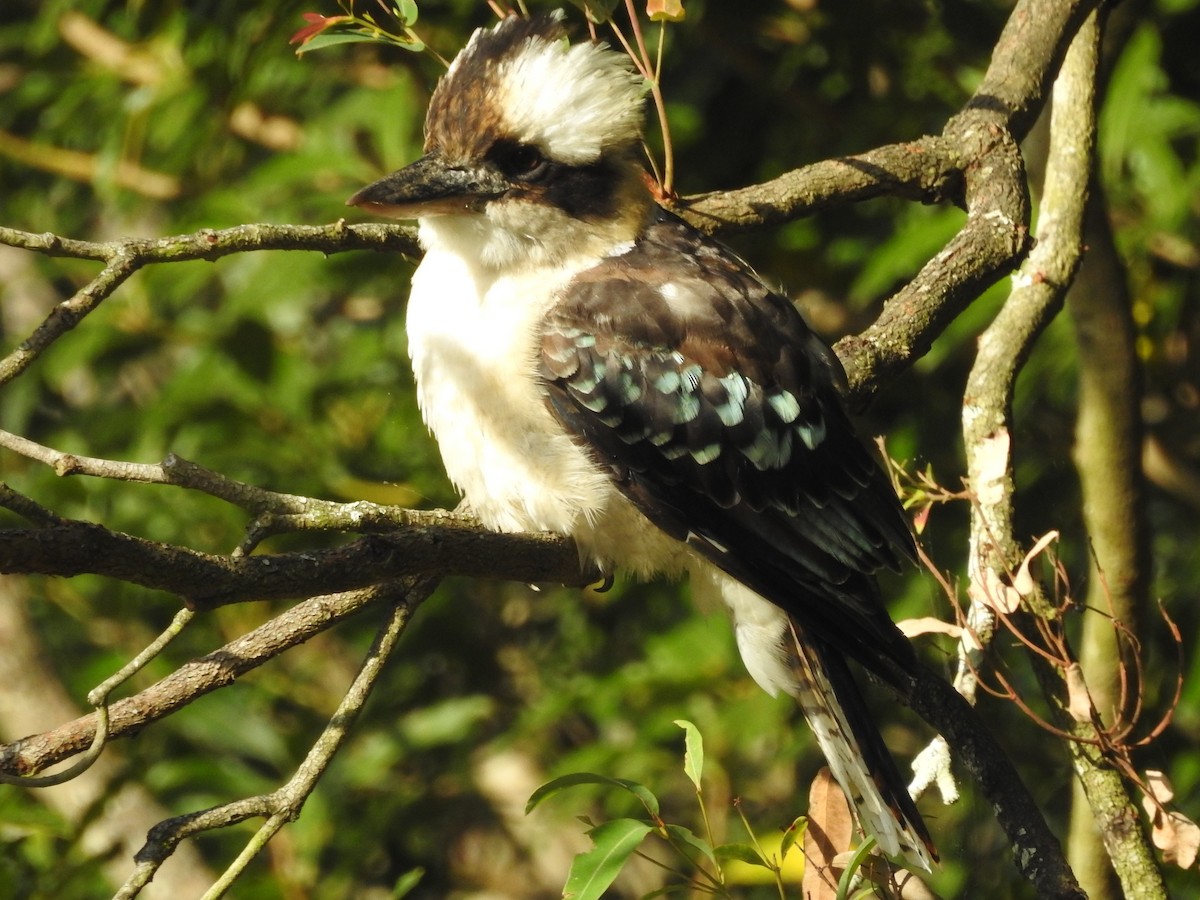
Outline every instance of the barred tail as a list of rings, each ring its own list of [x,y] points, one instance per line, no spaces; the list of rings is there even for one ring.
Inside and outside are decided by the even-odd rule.
[[[790,690],[798,703],[825,756],[833,774],[854,807],[863,830],[875,837],[880,848],[890,856],[902,856],[914,865],[929,871],[937,855],[923,820],[908,793],[905,782],[869,714],[864,701],[843,657],[823,643],[802,632],[794,620],[791,627],[796,651],[794,689]]]

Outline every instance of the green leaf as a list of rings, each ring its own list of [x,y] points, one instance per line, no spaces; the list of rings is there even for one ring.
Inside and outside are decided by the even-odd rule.
[[[847,866],[843,871],[838,883],[836,896],[837,900],[848,900],[855,874],[861,867],[867,856],[875,846],[876,840],[874,836],[868,836],[860,846],[856,849]]]
[[[457,743],[465,740],[494,713],[495,700],[487,695],[476,695],[454,697],[414,710],[403,717],[398,724],[398,732],[416,747],[424,748]]]
[[[646,787],[635,782],[594,773],[583,772],[562,776],[540,786],[531,796],[526,806],[526,815],[530,812],[546,798],[567,788],[583,784],[592,784],[604,786],[618,787],[631,793],[638,798],[649,813],[656,818],[659,814],[659,803],[657,797]]]
[[[717,859],[722,861],[729,860],[735,860],[769,869],[773,868],[752,845],[744,843],[730,843],[718,846],[714,850],[714,854]]]
[[[673,843],[678,842],[686,848],[690,848],[713,863],[713,865],[717,865],[717,858],[712,848],[708,842],[694,834],[691,830],[683,826],[672,824],[666,824],[665,828],[668,834],[668,839]],[[697,862],[696,858],[680,849],[693,865]]]
[[[787,854],[796,843],[802,839],[807,828],[808,820],[806,816],[799,816],[793,822],[785,831],[781,838],[780,855],[781,861]]]
[[[562,896],[571,900],[599,900],[645,837],[655,827],[651,824],[640,820],[623,818],[604,823],[590,832],[594,845],[593,849],[580,854],[574,858]]]
[[[362,42],[376,42],[378,38],[362,34],[342,33],[338,34],[319,34],[295,49],[298,55],[314,50],[338,44]]]
[[[424,867],[416,867],[400,876],[397,880],[392,891],[392,895],[393,900],[399,900],[409,894],[417,885],[423,877],[425,873]]]
[[[419,12],[416,0],[398,0],[395,7],[398,17],[404,26],[410,27],[417,22]]]
[[[686,720],[675,720],[674,724],[685,730],[685,746],[684,771],[695,786],[698,793],[702,790],[701,785],[701,779],[704,762],[703,738],[694,724]]]

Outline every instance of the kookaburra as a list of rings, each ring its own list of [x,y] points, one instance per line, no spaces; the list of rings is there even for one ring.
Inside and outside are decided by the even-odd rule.
[[[483,523],[501,532],[550,531],[573,537],[584,556],[606,571],[690,576],[694,594],[720,598],[732,614],[740,654],[752,678],[769,693],[795,696],[862,824],[884,851],[927,869],[934,855],[927,831],[849,673],[849,658],[890,680],[916,665],[911,647],[884,612],[871,573],[913,557],[913,541],[896,496],[876,461],[859,442],[838,400],[841,366],[785,297],[770,289],[735,255],[656,205],[645,186],[641,161],[645,90],[625,56],[599,43],[569,43],[560,15],[509,19],[475,33],[435,89],[425,123],[425,156],[355,194],[348,203],[385,216],[417,219],[425,255],[413,277],[406,329],[423,417],[439,443],[446,470]]]

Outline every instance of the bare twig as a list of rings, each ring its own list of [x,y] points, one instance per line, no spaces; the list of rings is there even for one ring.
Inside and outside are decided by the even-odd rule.
[[[446,525],[468,527],[479,523],[465,512],[423,511],[362,501],[344,503],[273,491],[236,480],[172,453],[158,463],[139,463],[83,456],[63,452],[0,429],[0,446],[52,467],[59,476],[89,476],[129,482],[170,485],[205,493],[259,516],[264,524],[279,523],[277,530],[340,530],[366,532],[393,531],[404,527]],[[53,517],[49,524],[62,524],[65,520]],[[43,509],[41,516],[53,515]],[[29,506],[30,515],[39,515]]]
[[[200,259],[212,261],[231,254],[259,250],[308,250],[331,253],[365,249],[384,250],[416,255],[419,251],[413,228],[381,224],[348,225],[342,220],[327,226],[245,225],[220,230],[206,229],[191,234],[155,239],[130,239],[106,242],[91,242],[67,239],[51,234],[35,234],[0,226],[0,244],[31,250],[49,256],[96,260],[106,263],[102,271],[71,298],[57,305],[36,330],[6,357],[0,360],[0,387],[20,374],[62,335],[70,331],[133,274],[147,264]]]
[[[357,675],[328,723],[291,779],[270,794],[243,799],[218,807],[166,820],[152,829],[143,848],[135,856],[137,867],[115,898],[131,898],[136,896],[183,839],[205,831],[228,826],[253,817],[264,816],[267,820],[239,855],[204,896],[204,900],[215,900],[225,894],[250,861],[283,826],[299,817],[303,806],[355,723],[408,621],[413,610],[437,585],[436,578],[414,582],[398,582],[379,589],[375,601],[386,601],[392,604],[385,622],[378,632]]]
[[[181,633],[193,616],[193,612],[185,609],[177,613],[170,626],[128,663],[90,692],[87,698],[89,703],[96,707],[96,730],[91,744],[81,757],[71,766],[60,772],[42,776],[15,776],[0,771],[0,783],[6,783],[28,788],[46,787],[65,783],[86,771],[101,755],[109,737],[110,721],[108,699],[111,692],[138,672]]]
[[[331,595],[314,596],[292,607],[255,629],[212,652],[186,663],[164,678],[133,696],[110,704],[110,739],[132,736],[148,725],[181,709],[199,697],[225,686],[288,649],[304,642],[363,610],[393,598],[392,587],[377,587]],[[96,729],[96,716],[93,712],[45,733],[25,737],[0,747],[0,771],[22,775],[35,773],[80,752],[88,746]]]

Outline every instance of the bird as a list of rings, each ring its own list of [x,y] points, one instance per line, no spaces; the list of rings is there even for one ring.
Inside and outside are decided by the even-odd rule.
[[[768,287],[740,257],[663,208],[648,189],[642,160],[646,89],[628,56],[597,40],[572,41],[561,13],[509,17],[473,33],[430,95],[421,158],[359,190],[346,203],[375,215],[416,220],[423,256],[413,275],[405,322],[421,415],[437,442],[447,474],[483,525],[498,532],[546,531],[573,537],[584,559],[606,573],[689,578],[694,597],[727,606],[744,667],[765,692],[794,696],[862,826],[884,852],[928,871],[937,857],[930,835],[866,706],[849,661],[888,682],[904,682],[917,664],[913,649],[885,612],[873,574],[915,558],[914,540],[890,480],[856,434],[841,401],[846,376],[838,360],[783,294]]]

